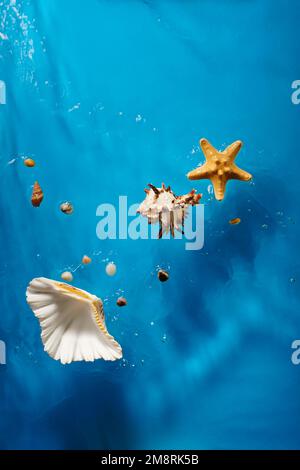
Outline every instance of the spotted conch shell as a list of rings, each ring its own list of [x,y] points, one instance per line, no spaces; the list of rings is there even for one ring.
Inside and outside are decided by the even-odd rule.
[[[44,196],[43,192],[38,182],[36,181],[34,184],[31,200],[33,206],[35,207],[39,207],[43,200]]]
[[[151,184],[148,185],[150,189],[145,189],[146,194],[146,198],[140,205],[137,212],[148,219],[149,224],[159,223],[159,238],[162,238],[163,234],[170,232],[173,237],[175,236],[175,229],[183,234],[184,234],[184,221],[186,217],[188,206],[193,206],[198,204],[202,194],[196,194],[196,190],[192,190],[187,195],[177,196],[171,190],[170,186],[166,187],[162,182],[162,187],[158,188]]]
[[[101,359],[112,361],[122,358],[122,348],[109,333],[106,328],[102,300],[89,293],[67,284],[42,277],[33,279],[28,286],[26,294],[27,301],[33,312],[40,322],[41,330],[41,336],[45,351],[55,360],[60,360],[63,365],[76,361],[93,361],[97,359]]]

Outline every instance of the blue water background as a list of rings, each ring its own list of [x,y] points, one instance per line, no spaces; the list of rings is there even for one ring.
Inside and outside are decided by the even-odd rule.
[[[0,256],[0,338],[7,344],[7,365],[0,365],[0,449],[84,449],[189,448],[212,449],[251,448],[300,448],[300,367],[291,363],[291,341],[300,338],[299,282],[300,107],[291,103],[291,82],[300,78],[299,1],[267,0],[143,0],[39,0],[0,2],[0,31],[8,37],[0,40],[0,79],[6,81],[7,105],[0,105]],[[104,298],[108,329],[122,344],[125,359],[116,363],[79,363],[63,366],[43,353],[38,322],[25,302],[25,291],[29,281],[37,275],[57,279],[63,270],[77,268],[84,253],[94,258],[92,264],[75,272],[73,284]],[[117,204],[119,195],[127,195],[130,204],[142,201],[146,183],[160,184],[163,180],[180,195],[195,187],[202,193],[205,207],[205,245],[201,251],[185,251],[183,241],[99,240],[96,236],[96,207],[103,202]],[[239,138],[245,143],[236,163],[254,175],[253,183],[229,182],[224,202],[216,202],[208,191],[209,181],[189,182],[184,175],[204,160],[197,141],[204,136],[220,149]],[[46,196],[39,209],[33,209],[29,201],[34,180],[38,179]],[[164,284],[157,282],[156,271],[159,266],[170,270],[170,281]],[[74,215],[67,217],[58,210],[63,200],[73,201]],[[113,279],[104,274],[107,259],[117,263],[118,273]],[[126,308],[118,310],[114,302],[121,291],[129,301]],[[36,159],[35,169],[24,167],[24,156]],[[227,221],[235,216],[243,219],[240,225],[230,226]]]

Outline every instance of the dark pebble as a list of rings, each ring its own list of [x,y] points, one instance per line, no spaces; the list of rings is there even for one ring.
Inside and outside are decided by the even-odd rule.
[[[163,270],[159,270],[158,273],[158,278],[161,282],[165,282],[169,279],[169,275],[168,272],[167,272]]]
[[[127,304],[127,300],[123,297],[119,297],[117,300],[117,305],[120,307],[126,306]]]

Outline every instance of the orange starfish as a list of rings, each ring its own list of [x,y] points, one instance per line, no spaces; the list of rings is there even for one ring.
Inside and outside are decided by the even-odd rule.
[[[220,152],[211,145],[208,140],[202,138],[200,141],[200,145],[207,161],[203,165],[188,173],[187,177],[191,180],[210,179],[214,189],[215,197],[218,201],[224,199],[226,184],[229,179],[235,179],[243,181],[247,181],[251,179],[252,175],[236,166],[234,162],[236,156],[242,146],[242,142],[240,140],[236,141],[230,145],[222,152]]]

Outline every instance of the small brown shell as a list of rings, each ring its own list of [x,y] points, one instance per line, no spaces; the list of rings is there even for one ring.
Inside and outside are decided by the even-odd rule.
[[[44,196],[43,192],[38,182],[36,181],[34,184],[31,200],[32,206],[35,207],[39,207],[43,200]]]
[[[82,264],[90,264],[92,260],[89,256],[85,255],[84,255],[82,259]]]
[[[238,218],[234,218],[230,220],[229,219],[229,224],[234,225],[239,224],[241,221],[241,219],[237,217]]]
[[[24,161],[24,165],[27,167],[33,167],[35,166],[35,162],[34,160],[30,158],[26,158]]]

